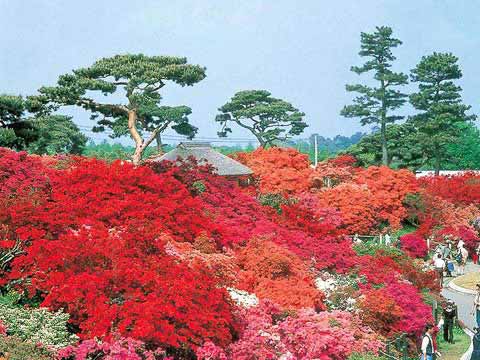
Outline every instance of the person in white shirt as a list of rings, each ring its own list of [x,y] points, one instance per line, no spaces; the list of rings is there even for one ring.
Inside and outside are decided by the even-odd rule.
[[[465,266],[467,262],[468,256],[469,256],[468,252],[463,245],[458,249],[459,251],[459,275],[464,275],[465,273]]]
[[[421,360],[433,360],[436,354],[440,355],[435,349],[433,340],[432,335],[433,337],[434,330],[433,326],[429,324],[427,324],[425,329],[425,333],[424,336],[422,340],[421,349]]]
[[[471,314],[475,316],[476,324],[477,322],[477,327],[480,328],[480,283],[477,283],[476,287],[476,291],[477,291],[474,298],[473,308]]]
[[[439,253],[435,255],[433,263],[438,275],[440,287],[444,286],[443,285],[443,275],[446,263],[445,262],[445,261],[440,253]]]

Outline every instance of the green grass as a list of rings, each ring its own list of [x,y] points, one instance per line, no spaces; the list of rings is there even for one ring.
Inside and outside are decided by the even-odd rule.
[[[414,232],[417,228],[411,225],[404,225],[403,227],[394,233],[392,234],[392,238],[396,239],[405,234]]]
[[[460,359],[462,355],[466,352],[470,345],[471,341],[470,337],[466,334],[459,327],[455,327],[453,332],[454,344],[446,343],[443,339],[443,330],[439,333],[437,338],[439,350],[442,355],[441,360],[456,360]]]

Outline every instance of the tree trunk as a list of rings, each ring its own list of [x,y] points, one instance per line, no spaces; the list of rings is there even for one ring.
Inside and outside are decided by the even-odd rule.
[[[435,155],[435,176],[439,176],[440,175],[440,171],[441,161],[439,153],[437,152]]]
[[[385,97],[386,89],[385,82],[382,77],[381,84],[382,94],[383,94],[381,102],[382,102],[381,121],[381,135],[382,157],[382,163],[384,166],[388,166],[388,152],[387,148],[386,129],[386,118],[387,110],[386,106]]]
[[[131,135],[135,143],[135,151],[132,157],[132,161],[134,165],[139,165],[141,162],[143,152],[145,148],[143,143],[144,143],[143,139],[138,132],[136,128],[136,124],[137,118],[136,110],[128,110],[128,127]]]
[[[389,165],[388,154],[386,136],[386,125],[384,121],[382,121],[381,128],[381,135],[382,155],[382,164],[386,166],[388,166]]]
[[[258,135],[254,133],[255,136],[259,142],[260,146],[261,147],[265,149],[267,144],[260,135]]]
[[[161,134],[160,132],[156,134],[156,142],[157,152],[160,153],[162,152],[162,143]]]

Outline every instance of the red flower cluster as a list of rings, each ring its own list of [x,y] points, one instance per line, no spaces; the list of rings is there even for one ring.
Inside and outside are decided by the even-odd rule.
[[[412,257],[423,258],[427,255],[428,251],[426,240],[421,236],[415,233],[409,233],[411,234],[406,234],[400,237],[400,242],[402,250],[404,251]]]

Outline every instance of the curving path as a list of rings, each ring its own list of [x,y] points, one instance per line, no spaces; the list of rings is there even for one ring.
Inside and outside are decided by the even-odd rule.
[[[450,287],[445,286],[442,290],[442,294],[445,298],[454,300],[458,307],[458,317],[466,326],[469,330],[473,331],[473,329],[476,325],[474,316],[471,313],[474,296],[473,294],[469,294],[451,289]],[[480,265],[477,265],[469,263],[466,267],[466,273],[475,272],[480,272]],[[451,279],[447,277],[448,281]]]
[[[475,317],[471,313],[474,296],[473,294],[458,291],[448,287],[445,283],[441,293],[444,297],[448,299],[452,299],[457,305],[458,313],[458,319],[464,323],[467,329],[466,333],[472,337],[473,335],[473,329],[476,325]],[[480,272],[480,265],[476,265],[471,263],[468,263],[465,270],[466,273],[476,272]],[[472,349],[472,345],[467,352],[462,356],[461,360],[466,360],[470,359]],[[448,282],[452,278],[447,278]]]

